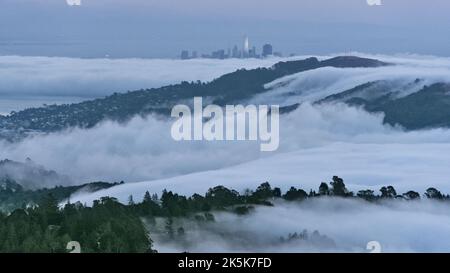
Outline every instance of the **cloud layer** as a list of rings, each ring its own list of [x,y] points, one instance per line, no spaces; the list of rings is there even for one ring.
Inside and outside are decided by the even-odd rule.
[[[156,59],[79,59],[73,58],[45,57],[0,56],[0,98],[30,96],[43,97],[47,96],[58,97],[99,97],[108,95],[114,92],[125,92],[129,90],[134,90],[158,87],[183,81],[209,81],[224,74],[243,68],[251,69],[258,67],[270,66],[282,59],[277,58],[267,59],[250,59],[246,60],[238,59],[220,60],[206,59],[184,60]]]
[[[242,191],[266,181],[285,190],[292,185],[308,190],[317,188],[321,181],[328,181],[334,174],[343,177],[348,187],[354,191],[367,188],[378,190],[381,186],[393,185],[400,193],[411,189],[422,193],[430,185],[450,194],[450,187],[448,163],[450,159],[450,132],[447,128],[409,132],[382,124],[383,114],[370,114],[361,109],[339,104],[315,106],[304,102],[295,112],[282,116],[280,127],[280,149],[273,153],[260,153],[258,142],[174,142],[169,134],[172,121],[151,116],[144,118],[136,117],[126,124],[105,122],[89,130],[75,129],[53,134],[32,137],[15,144],[0,142],[0,157],[23,161],[27,156],[48,168],[70,176],[79,183],[100,180],[133,182],[91,194],[81,193],[70,198],[73,203],[78,200],[86,203],[103,196],[114,196],[125,203],[131,193],[135,200],[141,200],[145,191],[159,193],[165,188],[183,194],[204,193],[210,187],[221,184]],[[255,213],[243,218],[223,214],[217,216],[217,225],[190,234],[193,245],[188,251],[253,251],[263,249],[267,251],[311,251],[295,244],[276,248],[271,239],[307,229],[312,232],[316,230],[334,240],[338,251],[364,251],[367,241],[379,240],[385,251],[450,251],[446,244],[450,230],[450,220],[447,214],[448,206],[427,201],[389,204],[377,206],[353,200],[316,200],[300,204],[279,204],[274,208],[258,208]],[[397,67],[369,69],[321,69],[291,76],[288,85],[272,91],[271,96],[256,98],[263,103],[285,99],[289,91],[302,90],[292,102],[308,99],[313,96],[321,97],[353,87],[365,81],[390,78],[395,82],[407,82],[419,76],[430,82],[446,80],[449,60],[432,57],[410,56],[378,56],[381,60],[399,63]],[[167,69],[172,66],[175,70],[166,79],[162,72],[155,72],[147,84],[162,84],[186,77],[214,77],[224,71],[207,63],[184,63],[177,61],[164,61]],[[105,83],[122,87],[127,85],[126,79],[134,78],[140,84],[146,81],[145,73],[120,77],[120,70],[109,73],[103,72],[104,81],[93,80],[96,70],[82,72],[84,84],[93,87],[97,95],[103,94]],[[218,238],[217,226],[230,233],[251,234],[249,238],[259,244],[244,246]],[[67,69],[54,81],[40,77],[35,78],[50,83],[47,87],[56,87],[59,83],[75,81],[78,72]],[[156,247],[163,251],[183,251],[180,245],[168,245],[156,240]],[[74,90],[67,90],[67,95],[90,95],[82,88],[75,86]],[[25,84],[18,86],[19,93],[27,89]],[[38,88],[46,87],[44,83],[36,81]],[[237,65],[233,61],[230,70]],[[192,64],[196,69],[188,71]]]
[[[290,105],[302,101],[312,102],[340,92],[346,91],[363,84],[380,80],[389,82],[390,91],[399,91],[398,96],[405,96],[418,91],[425,85],[429,85],[438,82],[450,82],[450,58],[444,58],[409,55],[402,56],[370,55],[355,53],[355,55],[378,59],[396,65],[374,68],[340,68],[326,67],[299,73],[291,75],[278,79],[271,83],[266,84],[266,88],[271,91],[262,94],[252,99],[253,103],[275,103],[283,105]],[[421,79],[419,83],[413,84],[416,79]]]
[[[449,130],[441,129],[407,133],[382,124],[383,115],[370,114],[360,109],[339,105],[314,106],[305,103],[296,111],[281,118],[281,138],[280,149],[275,153],[260,153],[258,142],[174,142],[169,134],[173,120],[158,119],[151,116],[144,119],[138,117],[123,125],[107,121],[89,130],[75,129],[59,133],[30,138],[16,144],[0,143],[0,157],[21,161],[28,157],[50,169],[69,175],[81,183],[96,180],[104,180],[133,182],[138,181],[151,181],[143,184],[130,185],[125,188],[110,189],[125,199],[129,193],[142,194],[147,189],[158,192],[165,188],[175,187],[182,193],[204,192],[208,187],[223,184],[235,186],[239,189],[254,186],[266,180],[287,186],[294,183],[308,188],[335,175],[343,176],[349,184],[363,187],[390,184],[403,188],[421,190],[427,186],[438,186],[450,192],[447,182],[448,173],[445,164],[448,160]],[[443,67],[450,63],[448,59],[417,56],[374,56],[380,59],[416,69],[425,69],[428,80],[441,79]],[[332,86],[343,81],[350,87],[370,78],[374,69],[362,69],[357,73],[352,69],[341,69],[337,76],[331,78]],[[326,89],[326,74],[334,75],[332,70],[325,69],[314,71],[321,77],[310,77],[310,82],[320,90]],[[306,72],[295,75],[294,80],[305,79]],[[404,78],[415,78],[405,71]],[[172,61],[174,68],[181,61]],[[111,194],[114,192],[101,192],[97,194]],[[377,75],[384,75],[380,69]],[[208,67],[208,61],[202,65]],[[96,195],[86,198],[91,200]],[[394,69],[403,70],[400,66]]]
[[[259,207],[252,213],[244,217],[223,213],[216,213],[216,222],[205,225],[195,226],[188,222],[176,223],[175,226],[183,226],[186,230],[185,239],[175,243],[169,243],[156,232],[153,233],[156,249],[161,252],[317,252],[331,251],[336,252],[369,252],[366,248],[368,241],[379,241],[382,252],[449,252],[450,248],[447,243],[450,238],[450,218],[447,212],[449,208],[448,204],[424,200],[419,202],[385,202],[377,205],[358,200],[331,199],[327,198],[310,200],[300,203],[275,202],[275,207]],[[299,233],[306,229],[310,234],[316,230],[334,241],[335,246],[312,239],[308,241],[296,241],[286,244],[279,244],[279,238],[295,232]]]

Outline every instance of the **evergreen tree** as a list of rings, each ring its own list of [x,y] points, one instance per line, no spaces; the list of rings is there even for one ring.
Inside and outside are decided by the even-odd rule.
[[[376,197],[373,190],[360,190],[357,194],[358,197],[364,199],[368,201],[372,201],[376,199]]]
[[[165,228],[166,232],[169,237],[169,238],[173,239],[174,235],[173,223],[173,219],[170,217],[168,217],[165,224]]]
[[[344,183],[343,179],[340,178],[336,176],[333,176],[332,180],[334,180],[329,184],[333,187],[332,188],[331,192],[336,196],[345,197],[353,195],[353,193],[349,192],[346,187]]]
[[[273,191],[272,195],[276,198],[280,198],[282,194],[281,191],[281,189],[277,187],[276,186],[273,190]]]
[[[329,195],[330,192],[329,189],[328,185],[324,182],[322,182],[319,187],[319,194],[323,196],[328,195]]]
[[[380,190],[381,194],[381,198],[395,198],[397,195],[396,191],[393,186],[389,186],[387,187],[382,187]]]
[[[146,190],[143,200],[143,202],[146,203],[152,202],[152,199],[150,193],[147,191]]]
[[[133,197],[133,195],[130,195],[128,199],[128,205],[130,206],[134,206],[135,204]]]
[[[442,200],[444,197],[440,191],[434,188],[428,188],[425,193],[425,196],[430,199],[435,199]]]
[[[269,182],[265,182],[260,185],[252,195],[254,197],[258,200],[263,200],[268,199],[273,197],[273,191]]]
[[[295,187],[291,187],[289,191],[287,191],[283,198],[288,201],[301,200],[307,199],[308,195],[304,190],[300,189],[297,190]]]
[[[408,200],[413,200],[420,199],[420,194],[414,191],[409,191],[405,193],[404,192],[403,197]]]

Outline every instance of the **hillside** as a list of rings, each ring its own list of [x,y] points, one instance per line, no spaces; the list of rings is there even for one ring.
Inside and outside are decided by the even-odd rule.
[[[104,98],[74,104],[58,105],[50,105],[45,107],[28,109],[18,112],[14,112],[5,117],[0,116],[0,138],[13,140],[36,133],[59,131],[71,127],[91,128],[100,122],[107,119],[123,122],[136,115],[158,114],[167,115],[172,107],[179,102],[196,96],[211,97],[214,104],[223,105],[230,103],[235,103],[267,91],[263,85],[284,76],[328,66],[337,67],[376,67],[389,65],[386,63],[372,59],[347,56],[320,61],[316,58],[309,58],[304,60],[281,62],[270,68],[261,68],[249,70],[242,69],[222,76],[208,83],[198,82],[184,82],[159,88],[147,89],[112,95]]]
[[[350,90],[330,96],[317,103],[343,102],[352,105],[360,106],[370,112],[383,112],[385,115],[384,122],[393,125],[400,125],[406,129],[411,130],[429,128],[450,127],[450,84],[442,83],[436,83],[429,86],[425,85],[418,91],[401,97],[398,90],[390,89],[388,82],[378,81],[380,82],[372,82],[358,86]],[[418,79],[409,85],[421,84],[421,80]]]
[[[19,162],[6,159],[4,160],[0,160],[0,181],[8,180],[12,180],[25,189],[34,189],[56,185],[68,185],[73,184],[73,181],[67,176],[59,174],[52,170],[48,170],[32,161],[31,159],[27,158],[25,162]]]

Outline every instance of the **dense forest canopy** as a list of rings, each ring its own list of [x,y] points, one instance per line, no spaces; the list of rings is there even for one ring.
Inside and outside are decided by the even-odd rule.
[[[242,194],[234,190],[219,186],[209,189],[205,195],[195,194],[188,197],[169,191],[164,190],[160,196],[146,192],[142,200],[136,200],[130,195],[127,205],[120,203],[117,199],[110,197],[104,197],[93,202],[92,206],[87,206],[78,202],[72,203],[66,199],[65,203],[61,204],[63,195],[54,196],[55,192],[47,192],[33,205],[25,203],[22,208],[18,208],[10,212],[0,213],[0,252],[69,252],[66,248],[68,242],[75,241],[80,243],[83,252],[111,253],[126,252],[153,252],[151,235],[144,225],[143,220],[148,221],[157,218],[166,219],[166,232],[169,238],[175,238],[175,234],[184,234],[184,229],[173,227],[173,218],[191,217],[197,221],[214,221],[214,212],[223,211],[244,216],[252,212],[255,206],[273,206],[276,199],[284,200],[288,202],[300,202],[313,198],[353,198],[375,203],[386,200],[411,201],[423,198],[445,202],[450,201],[450,196],[443,194],[435,188],[430,188],[422,195],[414,191],[408,191],[400,195],[392,186],[381,187],[379,195],[372,190],[360,190],[356,194],[347,189],[343,179],[335,175],[329,183],[321,183],[317,191],[313,190],[307,191],[294,187],[283,193],[280,188],[274,188],[267,182],[263,183],[254,190],[247,190]],[[305,234],[290,234],[286,240],[304,238]],[[11,196],[21,193],[9,192]],[[62,186],[59,191],[64,191]],[[314,235],[319,236],[315,231]]]

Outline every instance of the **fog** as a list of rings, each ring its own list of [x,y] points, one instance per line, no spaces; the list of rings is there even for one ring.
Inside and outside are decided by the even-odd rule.
[[[155,248],[161,252],[319,252],[369,252],[366,248],[368,241],[379,241],[382,252],[446,252],[450,251],[448,243],[450,239],[450,218],[447,213],[449,208],[448,204],[428,200],[416,201],[386,201],[380,204],[373,204],[359,200],[324,198],[319,198],[300,202],[291,202],[275,201],[275,207],[258,207],[247,216],[239,216],[229,213],[215,213],[216,222],[197,224],[187,220],[174,222],[175,229],[181,226],[185,229],[185,235],[174,241],[167,240],[157,229],[150,227],[152,237],[155,241]],[[297,240],[285,243],[280,243],[280,237],[285,237],[295,232],[300,233],[306,229],[310,237],[307,241]],[[313,237],[312,233],[316,230],[328,239]]]
[[[7,113],[12,110],[18,110],[32,106],[40,106],[44,103],[66,103],[106,96],[116,92],[123,92],[134,90],[159,87],[184,81],[210,81],[224,74],[229,73],[241,68],[253,69],[259,67],[268,67],[281,60],[280,58],[258,59],[250,59],[244,60],[240,59],[220,60],[206,59],[184,60],[156,59],[87,59],[46,57],[0,56],[0,113]],[[6,104],[14,104],[14,108]]]
[[[0,142],[0,157],[20,161],[28,157],[47,168],[69,176],[77,183],[101,180],[133,182],[92,193],[82,192],[71,197],[72,202],[80,201],[87,204],[103,196],[112,196],[125,203],[131,194],[136,201],[141,201],[145,191],[160,194],[164,188],[184,195],[203,194],[211,187],[222,185],[242,191],[267,181],[285,191],[292,185],[305,190],[317,189],[321,181],[328,182],[334,174],[343,177],[349,190],[372,189],[378,191],[381,186],[392,185],[401,193],[412,190],[422,193],[431,186],[449,194],[450,130],[438,129],[405,132],[402,128],[384,125],[382,113],[371,114],[362,109],[340,104],[315,105],[310,102],[372,80],[388,79],[394,89],[418,78],[422,80],[421,85],[441,81],[448,81],[448,59],[426,56],[386,56],[378,55],[379,59],[397,64],[396,66],[364,69],[345,69],[325,68],[293,75],[268,84],[268,95],[254,98],[249,102],[260,103],[277,102],[283,104],[304,102],[296,111],[280,116],[280,150],[269,153],[260,152],[259,142],[199,142],[175,142],[169,134],[173,120],[154,116],[136,117],[124,124],[106,121],[88,130],[76,128],[57,133],[30,137],[16,143]],[[156,249],[163,252],[182,251],[201,252],[205,251],[228,252],[257,251],[304,252],[331,251],[364,252],[368,241],[379,241],[384,252],[430,252],[449,251],[450,221],[447,204],[428,201],[413,202],[399,201],[377,205],[355,200],[314,199],[301,203],[276,202],[275,207],[257,207],[255,211],[244,217],[223,213],[215,213],[216,222],[202,225],[186,220],[177,220],[176,225],[182,225],[186,231],[185,238],[176,243],[169,243],[158,230],[152,232]],[[17,92],[28,95],[41,89],[56,90],[58,85],[81,78],[81,85],[74,84],[64,93],[48,93],[82,96],[107,94],[113,88],[137,88],[162,85],[184,79],[207,80],[243,65],[239,59],[222,63],[204,60],[186,62],[165,60],[166,72],[156,71],[155,61],[135,60],[144,65],[140,73],[121,75],[119,68],[109,68],[108,61],[127,66],[123,60],[104,60],[104,68],[96,59],[90,70],[64,69],[60,59],[51,59],[56,61],[55,67],[19,65],[15,75],[10,69],[5,86],[17,84]],[[279,238],[306,229],[311,236],[316,229],[321,234],[306,241],[296,240],[281,244]],[[37,77],[19,85],[19,73],[35,74],[25,70],[33,66],[42,75],[56,75],[54,79]],[[406,95],[419,89],[419,85],[401,91],[399,95]],[[94,79],[96,69],[100,69],[104,78]],[[146,78],[146,61],[151,72],[152,77]],[[82,63],[91,61],[70,59],[65,61]],[[87,91],[82,85],[91,86],[93,91]],[[59,74],[50,69],[63,70]],[[262,64],[256,61],[248,66]],[[39,59],[45,63],[50,59]]]
[[[28,152],[60,169],[70,165],[76,174],[82,174],[86,178],[94,174],[99,177],[123,178],[128,182],[147,176],[147,182],[133,183],[78,197],[84,203],[103,196],[114,196],[125,202],[130,194],[134,195],[136,200],[141,200],[146,190],[158,193],[166,188],[183,194],[204,193],[210,186],[223,185],[242,190],[248,187],[253,188],[266,180],[285,189],[293,185],[307,189],[314,188],[322,181],[327,181],[334,175],[342,176],[349,185],[358,189],[368,187],[378,190],[381,186],[392,185],[402,190],[412,189],[423,191],[431,185],[450,193],[448,181],[448,164],[450,148],[448,141],[449,131],[441,129],[415,132],[405,132],[400,129],[382,125],[382,116],[369,114],[362,110],[341,105],[312,106],[305,104],[296,111],[281,118],[280,149],[274,153],[260,153],[258,142],[173,142],[168,134],[169,125],[161,121],[157,123],[151,119],[146,121],[138,119],[132,122],[134,130],[130,130],[130,124],[124,127],[113,124],[101,126],[95,130],[73,133],[52,138],[47,136],[45,144],[36,145],[43,139],[38,138],[27,142],[28,146],[21,144],[11,151],[18,155]],[[94,143],[88,146],[80,145],[72,146],[72,152],[68,153],[66,149],[76,139],[76,143]],[[104,134],[105,126],[109,126],[108,134]],[[50,155],[44,159],[41,155]]]
[[[349,184],[361,187],[377,187],[381,185],[392,184],[399,187],[421,190],[429,186],[438,186],[450,193],[447,180],[449,174],[445,163],[449,161],[449,132],[446,128],[405,133],[402,129],[383,125],[383,114],[369,114],[363,110],[342,105],[312,105],[305,103],[297,110],[281,117],[279,151],[272,153],[260,153],[258,142],[174,142],[170,135],[170,127],[173,121],[150,116],[146,118],[136,117],[126,124],[105,122],[90,130],[74,129],[63,132],[29,138],[15,144],[0,142],[0,157],[21,161],[28,157],[50,169],[69,176],[79,183],[99,180],[135,182],[148,181],[144,183],[114,188],[97,194],[116,194],[125,200],[130,192],[141,196],[147,188],[158,193],[164,188],[175,188],[183,193],[204,192],[208,187],[223,184],[237,186],[239,190],[256,185],[266,180],[284,187],[294,183],[308,188],[335,175],[341,175]],[[445,80],[445,66],[450,63],[449,59],[426,56],[387,56],[379,55],[374,57],[400,65],[394,67],[369,69],[335,69],[327,68],[298,74],[291,77],[300,84],[309,76],[310,90],[326,90],[318,97],[323,97],[333,90],[339,92],[352,87],[376,75],[386,77],[393,73],[398,80],[408,81],[415,78],[418,71],[423,70],[422,80],[430,82]],[[167,64],[173,62],[174,71],[169,71],[171,81],[175,81],[189,66],[178,68],[184,62],[165,60]],[[195,60],[196,67],[188,77],[195,77],[203,71],[197,67],[209,67],[208,60]],[[281,87],[271,91],[274,99],[288,87]],[[238,67],[242,60],[229,60],[230,67]],[[306,92],[299,94],[298,100],[305,97]],[[85,198],[89,200],[99,196],[95,195]],[[62,72],[65,76],[71,73]]]
[[[250,101],[254,103],[274,103],[282,105],[290,105],[302,101],[314,102],[330,95],[352,89],[357,86],[370,82],[383,81],[388,91],[396,91],[398,97],[406,96],[412,93],[419,91],[425,85],[429,85],[438,82],[450,82],[450,59],[430,56],[404,55],[393,56],[379,55],[369,55],[358,53],[354,53],[354,55],[378,59],[395,65],[373,68],[340,68],[326,67],[290,75],[276,80],[272,83],[266,84],[266,88],[270,91],[255,97]],[[420,81],[415,83],[418,78]]]

